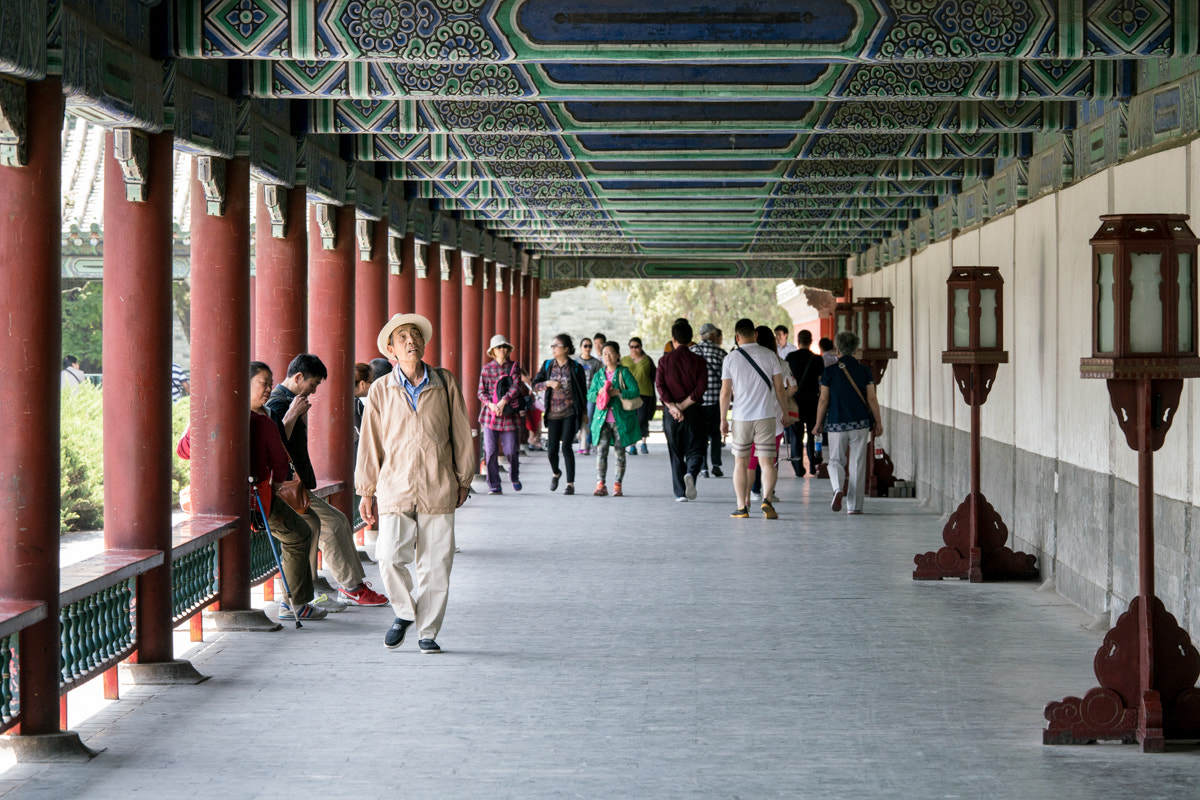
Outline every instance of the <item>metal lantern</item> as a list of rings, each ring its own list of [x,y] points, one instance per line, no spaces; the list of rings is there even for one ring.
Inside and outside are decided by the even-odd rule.
[[[1188,215],[1178,214],[1103,215],[1101,228],[1090,241],[1093,255],[1092,286],[1092,357],[1081,360],[1081,376],[1094,378],[1179,377],[1200,377],[1200,360],[1197,356],[1196,283],[1196,255],[1199,242],[1186,223]]]
[[[1007,363],[1007,354],[1004,350],[1003,331],[1003,281],[998,267],[954,267],[947,281],[948,297],[948,327],[947,350],[943,352],[943,363]]]
[[[865,297],[854,301],[853,306],[855,314],[855,330],[860,340],[860,360],[883,361],[894,359],[898,356],[893,347],[893,305],[888,297]]]
[[[843,331],[854,331],[858,329],[856,324],[854,304],[848,300],[836,302],[834,313],[834,334]]]

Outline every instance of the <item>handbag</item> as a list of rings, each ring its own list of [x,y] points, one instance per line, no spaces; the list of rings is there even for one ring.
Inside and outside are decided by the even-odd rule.
[[[289,462],[292,473],[292,478],[280,483],[274,494],[280,498],[297,513],[302,515],[308,513],[310,506],[310,498],[308,490],[299,478],[294,466]]]
[[[620,367],[618,367],[616,373],[618,381],[618,387],[622,393],[620,400],[622,408],[627,411],[634,411],[641,408],[644,402],[641,396],[634,398],[627,398],[622,395],[626,389]]]

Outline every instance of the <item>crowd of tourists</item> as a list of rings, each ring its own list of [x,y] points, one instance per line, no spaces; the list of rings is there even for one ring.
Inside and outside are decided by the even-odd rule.
[[[620,344],[601,333],[581,340],[579,352],[570,334],[558,334],[550,343],[548,359],[524,369],[503,332],[491,337],[478,383],[483,459],[478,463],[460,380],[448,370],[425,364],[422,357],[434,331],[428,319],[416,314],[395,314],[381,330],[377,342],[382,358],[355,365],[353,383],[356,459],[354,487],[363,521],[378,528],[377,551],[383,594],[367,583],[346,515],[316,495],[316,472],[308,451],[307,430],[313,395],[329,375],[325,365],[313,353],[296,356],[277,386],[269,365],[255,361],[249,365],[250,462],[253,524],[275,540],[285,591],[280,620],[317,620],[351,605],[391,607],[395,616],[383,639],[386,648],[398,648],[415,625],[422,654],[442,652],[436,641],[444,616],[454,552],[454,515],[466,500],[478,465],[486,475],[488,494],[502,494],[502,454],[512,490],[521,492],[520,455],[539,449],[544,425],[552,491],[575,495],[577,455],[595,456],[595,496],[624,496],[629,456],[649,453],[650,421],[661,408],[674,499],[681,504],[697,499],[697,478],[724,478],[723,450],[727,442],[733,457],[734,518],[748,518],[755,502],[766,519],[778,519],[776,488],[781,440],[787,435],[796,476],[814,475],[827,459],[834,511],[862,514],[869,436],[883,434],[872,374],[854,357],[859,337],[846,330],[820,342],[821,354],[812,351],[812,334],[802,329],[792,345],[786,327],[769,328],[744,318],[735,322],[733,349],[725,350],[723,331],[709,321],[699,327],[698,340],[688,319],[676,319],[657,362],[645,352],[642,339],[632,336],[623,355]],[[314,594],[318,549],[337,588],[337,598]],[[177,446],[180,457],[190,457],[190,428]],[[609,455],[616,455],[610,484]]]

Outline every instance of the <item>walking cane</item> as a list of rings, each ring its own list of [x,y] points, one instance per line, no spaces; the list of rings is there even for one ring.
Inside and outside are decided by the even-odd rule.
[[[283,583],[285,596],[290,607],[295,615],[295,628],[300,629],[302,625],[298,616],[299,612],[294,601],[286,576],[283,569],[280,556],[276,548],[273,535],[270,530],[266,512],[253,477],[249,477],[250,489],[262,517],[264,530],[266,531],[269,545]]]

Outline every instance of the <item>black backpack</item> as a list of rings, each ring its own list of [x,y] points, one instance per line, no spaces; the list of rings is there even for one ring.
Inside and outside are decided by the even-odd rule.
[[[515,416],[526,411],[528,406],[528,397],[525,392],[523,383],[522,383],[513,401],[504,408],[504,416]],[[493,399],[495,401],[504,396],[512,389],[513,377],[509,374],[501,377],[498,381]]]

